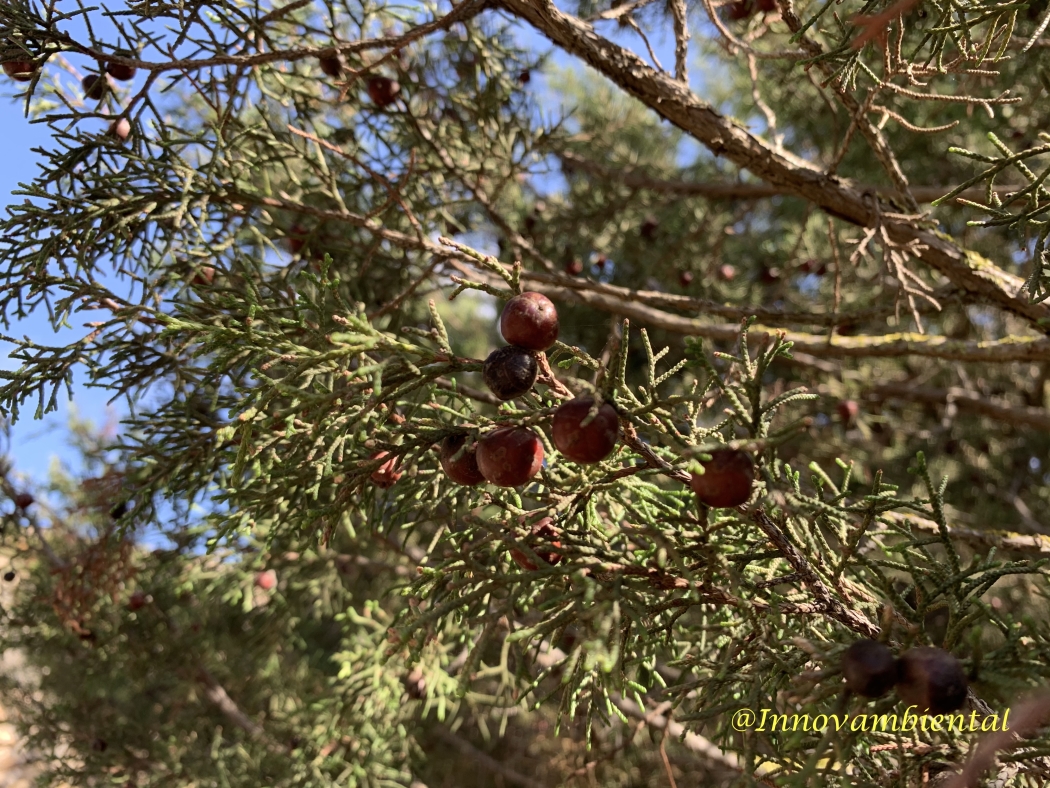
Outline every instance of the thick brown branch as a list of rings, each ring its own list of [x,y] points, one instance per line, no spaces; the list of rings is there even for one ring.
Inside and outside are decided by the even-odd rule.
[[[586,290],[609,295],[621,300],[644,303],[651,306],[697,314],[711,315],[739,321],[747,317],[755,317],[762,322],[773,326],[806,324],[825,327],[855,325],[871,321],[881,321],[897,312],[894,305],[835,313],[793,312],[766,308],[758,305],[735,306],[710,300],[656,291],[635,290],[558,273],[536,272],[522,272],[521,281],[549,284],[575,291]],[[953,300],[954,288],[943,288],[933,292],[932,296],[943,306]],[[935,311],[933,305],[923,304],[922,312]]]
[[[715,200],[750,200],[795,194],[789,187],[762,183],[701,182],[663,179],[650,175],[640,168],[626,167],[612,168],[571,152],[558,154],[569,166],[590,174],[620,183],[628,187],[676,195],[695,196]],[[952,186],[912,186],[912,193],[920,203],[929,203],[951,192]],[[857,188],[866,193],[876,193],[885,198],[891,198],[896,191],[887,187],[868,184],[858,184]],[[984,201],[987,191],[985,187],[974,187],[958,195],[957,198]],[[995,185],[995,191],[1000,197],[1020,191],[1026,186],[1021,185],[1011,186]]]
[[[905,383],[892,383],[877,386],[870,390],[869,396],[875,399],[898,399],[926,403],[952,405],[960,410],[980,414],[1001,422],[1022,426],[1027,426],[1050,432],[1050,413],[1041,408],[1014,405],[968,392],[960,388],[940,388],[915,386]]]
[[[546,787],[527,776],[523,775],[478,749],[469,742],[443,728],[437,727],[434,730],[435,735],[444,742],[457,750],[471,762],[481,766],[490,772],[501,777],[507,782],[526,788],[546,788]]]
[[[614,694],[611,701],[626,715],[645,722],[648,727],[663,731],[671,738],[678,740],[689,750],[715,763],[737,772],[744,772],[744,767],[733,752],[723,752],[709,740],[695,733],[686,731],[684,727],[660,714],[647,713],[634,702]]]
[[[950,360],[999,363],[1023,361],[1050,360],[1050,340],[1042,338],[1012,337],[1003,340],[979,342],[955,341],[943,337],[904,333],[893,335],[869,337],[834,337],[832,342],[825,336],[795,332],[785,332],[786,339],[794,343],[795,349],[813,356],[826,358],[923,356]],[[536,285],[535,289],[555,299],[580,301],[600,310],[636,320],[644,325],[682,334],[734,342],[740,332],[737,325],[708,324],[696,319],[675,315],[629,300],[598,292],[598,284],[591,291],[548,285]],[[357,215],[303,206],[269,197],[238,193],[236,199],[364,227],[375,234],[405,248],[419,248],[473,265],[473,260],[442,245],[382,227],[376,220]],[[755,326],[750,334],[757,338],[774,333],[772,328]],[[537,274],[528,274],[522,278],[539,281]],[[485,279],[483,275],[474,274],[475,278]]]
[[[994,547],[1000,550],[1009,550],[1033,556],[1050,556],[1050,537],[1039,534],[1023,534],[1001,531],[969,528],[957,525],[949,525],[949,533],[952,539],[958,539],[972,545],[986,548]],[[940,532],[938,524],[931,520],[905,512],[883,512],[877,518],[902,525],[908,525],[917,530],[937,536]]]
[[[969,341],[953,340],[940,336],[905,333],[877,336],[836,337],[775,329],[771,327],[755,325],[748,334],[758,341],[774,334],[783,333],[794,349],[820,358],[902,357],[911,355],[949,360],[992,363],[1050,360],[1050,339],[1039,337],[1009,337],[1003,340],[983,341]],[[533,288],[555,300],[582,302],[594,308],[630,319],[643,325],[680,334],[733,342],[739,337],[740,327],[736,324],[713,324],[702,320],[669,313],[635,301],[619,298],[599,291],[537,284]]]
[[[918,244],[917,255],[928,265],[948,278],[954,285],[1037,325],[1039,321],[1050,321],[1050,303],[1033,303],[1020,296],[1024,280],[1005,272],[973,252],[959,247],[950,237],[918,225],[913,219],[896,214],[892,205],[877,205],[878,198],[847,179],[827,175],[809,162],[785,150],[775,150],[750,133],[743,125],[716,112],[679,82],[651,68],[635,54],[598,35],[591,26],[558,10],[553,4],[518,0],[497,0],[501,7],[532,25],[556,45],[584,61],[628,93],[720,155],[772,185],[810,201],[832,215],[856,225],[871,228],[881,225],[891,241],[900,244]]]

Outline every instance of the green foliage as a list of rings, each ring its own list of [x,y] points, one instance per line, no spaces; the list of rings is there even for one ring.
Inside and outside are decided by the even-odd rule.
[[[951,650],[967,671],[975,713],[1001,711],[1050,677],[1045,531],[1047,437],[1045,327],[1020,308],[1047,296],[1045,8],[996,1],[803,3],[732,20],[732,8],[712,9],[731,39],[707,26],[706,6],[690,7],[692,116],[727,133],[751,128],[752,171],[771,158],[811,166],[807,191],[756,178],[720,147],[696,148],[704,124],[663,124],[661,103],[580,68],[581,59],[557,68],[522,44],[513,5],[399,6],[299,3],[268,9],[239,3],[130,5],[118,12],[10,4],[0,7],[0,58],[26,57],[44,70],[25,86],[27,114],[49,131],[40,175],[20,189],[0,226],[0,310],[19,370],[1,373],[0,410],[12,420],[48,413],[77,374],[128,405],[118,433],[74,425],[86,467],[33,489],[37,502],[4,515],[4,543],[19,577],[3,607],[0,643],[26,661],[0,685],[28,746],[43,755],[40,784],[402,786],[593,783],[614,786],[678,784],[916,785],[973,751],[976,733],[733,729],[740,708],[779,714],[896,713],[896,694],[868,702],[844,693],[838,659],[858,637]],[[535,288],[556,300],[562,330],[529,394],[501,404],[483,388],[482,361],[502,341],[493,320],[507,297]],[[459,487],[443,474],[436,447],[449,434],[483,435],[502,425],[528,426],[542,438],[546,463],[528,485]],[[613,454],[591,466],[560,456],[548,425],[561,402],[591,393],[615,405],[622,429]],[[714,449],[728,445],[755,457],[757,480],[746,506],[715,510],[698,502],[688,483]],[[609,49],[673,24],[675,2],[594,23]],[[69,86],[107,57],[127,57],[140,71],[91,107]],[[860,186],[875,218],[858,227],[814,209],[836,177]],[[82,332],[66,346],[15,336],[12,321],[35,313]],[[899,227],[958,248],[958,268],[932,267]],[[1012,784],[1041,779],[1044,734],[1020,750]],[[1026,362],[971,360],[981,350],[1023,340],[1036,349]],[[382,107],[367,94],[376,74],[399,81],[397,100]],[[338,47],[343,76],[324,78],[316,58]],[[1,486],[13,502],[24,486],[6,463]],[[570,55],[597,62],[583,27]],[[556,536],[539,543],[531,528],[549,516]],[[1019,285],[1004,252],[1023,260],[1027,293]],[[132,122],[126,142],[107,129],[119,116]]]

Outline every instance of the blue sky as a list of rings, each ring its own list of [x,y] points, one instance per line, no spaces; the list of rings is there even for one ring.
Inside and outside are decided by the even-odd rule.
[[[23,114],[23,104],[10,99],[15,83],[5,79],[2,89],[3,101],[0,105],[0,140],[4,141],[4,162],[0,172],[0,200],[4,207],[25,198],[12,194],[22,184],[30,182],[38,170],[40,158],[32,149],[46,145],[48,138],[47,126],[30,124]],[[66,397],[61,395],[59,412],[50,414],[42,421],[32,420],[35,402],[21,412],[19,420],[12,428],[11,457],[14,461],[16,473],[24,473],[39,481],[46,478],[51,458],[57,456],[71,462],[75,455],[70,449],[65,429],[70,412]],[[14,324],[2,333],[18,337],[26,336],[41,343],[54,344],[76,335],[76,331],[65,331],[59,335],[54,334],[45,311],[40,311]],[[80,416],[89,418],[100,425],[107,419],[106,394],[78,385],[75,389],[76,408]],[[8,357],[13,347],[5,342],[0,356],[0,369],[16,370],[21,363]]]

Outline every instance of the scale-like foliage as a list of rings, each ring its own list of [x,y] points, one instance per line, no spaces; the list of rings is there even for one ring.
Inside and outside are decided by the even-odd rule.
[[[18,190],[0,226],[0,312],[18,369],[0,373],[0,410],[18,424],[56,409],[60,393],[85,380],[121,399],[127,412],[115,434],[74,425],[87,465],[29,493],[5,464],[5,549],[13,567],[0,641],[25,663],[3,679],[4,702],[40,763],[41,784],[360,786],[598,784],[921,785],[967,760],[981,733],[810,726],[821,715],[902,714],[897,692],[869,700],[846,693],[839,660],[853,641],[878,638],[895,653],[931,645],[957,656],[970,686],[965,712],[989,721],[1050,678],[1047,590],[1047,341],[1047,4],[995,0],[571,4],[468,0],[458,5],[133,3],[116,10],[14,2],[0,6],[0,55],[45,139],[38,177]],[[484,388],[483,361],[502,341],[494,319],[509,297],[540,290],[557,304],[560,339],[538,358],[538,383],[506,403]],[[444,474],[438,450],[448,436],[483,437],[504,426],[529,427],[543,444],[543,467],[522,487],[459,486]],[[620,426],[615,450],[596,464],[574,464],[559,453],[550,423],[561,404],[584,394],[613,405]],[[707,507],[690,484],[727,447],[754,461],[752,496],[736,508]],[[1021,749],[1002,754],[997,779],[1019,786],[1046,782],[1045,737],[1034,728]],[[75,340],[17,336],[16,321],[40,313]],[[790,729],[738,724],[746,712],[794,716]],[[109,71],[102,98],[83,97],[80,78]],[[523,36],[529,27],[555,46],[547,52]]]

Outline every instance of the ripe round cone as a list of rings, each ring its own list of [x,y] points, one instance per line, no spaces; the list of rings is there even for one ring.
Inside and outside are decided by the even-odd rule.
[[[340,58],[337,53],[333,53],[319,57],[319,65],[323,73],[330,77],[336,78],[340,76],[342,71],[342,64]]]
[[[446,475],[450,479],[458,484],[465,486],[474,486],[486,480],[479,469],[476,456],[477,444],[471,441],[467,435],[463,434],[447,436],[442,442],[440,450],[440,463]]]
[[[15,494],[14,501],[15,505],[20,509],[25,509],[32,505],[35,501],[35,500],[32,494],[25,492]]]
[[[131,124],[126,118],[122,118],[110,125],[110,134],[116,137],[122,141],[126,141],[130,135],[131,131]]]
[[[277,586],[277,576],[275,571],[271,569],[256,574],[255,585],[264,590],[271,590]]]
[[[538,362],[531,352],[515,346],[505,346],[494,351],[488,356],[483,366],[483,379],[490,390],[499,400],[506,401],[521,396],[531,390],[538,376]]]
[[[692,475],[691,487],[701,502],[710,507],[725,508],[740,506],[750,498],[755,474],[754,465],[750,455],[743,451],[734,449],[720,449],[710,452],[712,459],[702,463],[705,473]]]
[[[503,427],[486,434],[479,440],[476,453],[478,467],[486,481],[498,486],[515,487],[524,485],[536,475],[542,466],[544,455],[543,445],[539,437],[530,429],[522,427]]]
[[[852,691],[866,698],[878,698],[886,694],[895,684],[898,674],[897,662],[889,647],[874,640],[861,640],[852,644],[843,655],[841,666],[846,685]]]
[[[16,81],[25,82],[31,81],[35,74],[36,70],[30,61],[18,60],[8,60],[3,63],[3,69],[6,75]]]
[[[545,351],[556,342],[559,332],[559,323],[557,311],[553,303],[544,295],[534,292],[526,292],[511,298],[504,307],[500,320],[500,328],[503,338],[511,345],[535,351]]]
[[[919,713],[945,714],[959,710],[966,701],[968,685],[961,663],[951,653],[939,648],[923,646],[910,649],[901,656],[898,662],[899,673],[896,689],[898,696],[908,705],[914,705]]]
[[[215,275],[215,268],[206,265],[197,271],[191,280],[191,284],[198,286],[209,286],[213,283]]]
[[[136,67],[110,62],[105,65],[106,72],[117,81],[129,81],[134,78],[137,71]],[[135,57],[134,53],[126,52],[116,52],[117,55],[131,58]]]
[[[379,487],[383,489],[389,488],[401,478],[402,474],[397,468],[398,458],[393,456],[370,475],[371,480]],[[373,460],[390,456],[388,451],[380,451],[372,455]]]
[[[748,18],[753,12],[752,0],[738,0],[729,6],[728,15],[730,19],[737,21]]]
[[[294,255],[300,254],[306,244],[309,231],[301,225],[295,224],[289,230],[286,239],[287,246],[290,252]]]
[[[415,668],[403,678],[402,682],[405,689],[410,698],[418,700],[425,698],[426,681],[420,669]]]
[[[385,107],[395,102],[400,92],[400,85],[397,81],[387,77],[379,76],[374,76],[369,79],[367,83],[367,91],[369,96],[373,103],[380,107]]]
[[[535,554],[548,565],[557,565],[561,560],[562,556],[558,553],[544,548],[548,546],[560,549],[562,543],[556,539],[560,534],[554,525],[553,518],[547,517],[542,519],[532,526],[527,542]],[[523,551],[515,548],[510,551],[510,556],[520,567],[529,571],[535,571],[539,566]],[[519,517],[519,522],[523,522],[525,517]]]
[[[86,98],[93,100],[100,100],[106,95],[107,83],[104,76],[98,75],[88,75],[82,79],[82,88]]]
[[[616,410],[608,403],[603,403],[594,418],[584,425],[595,403],[593,397],[579,397],[560,406],[554,415],[552,425],[553,442],[561,454],[571,461],[583,464],[592,464],[604,460],[614,449],[618,438],[619,424]]]
[[[842,422],[848,425],[854,423],[859,413],[859,404],[854,400],[846,400],[838,403],[837,408],[838,414]]]

